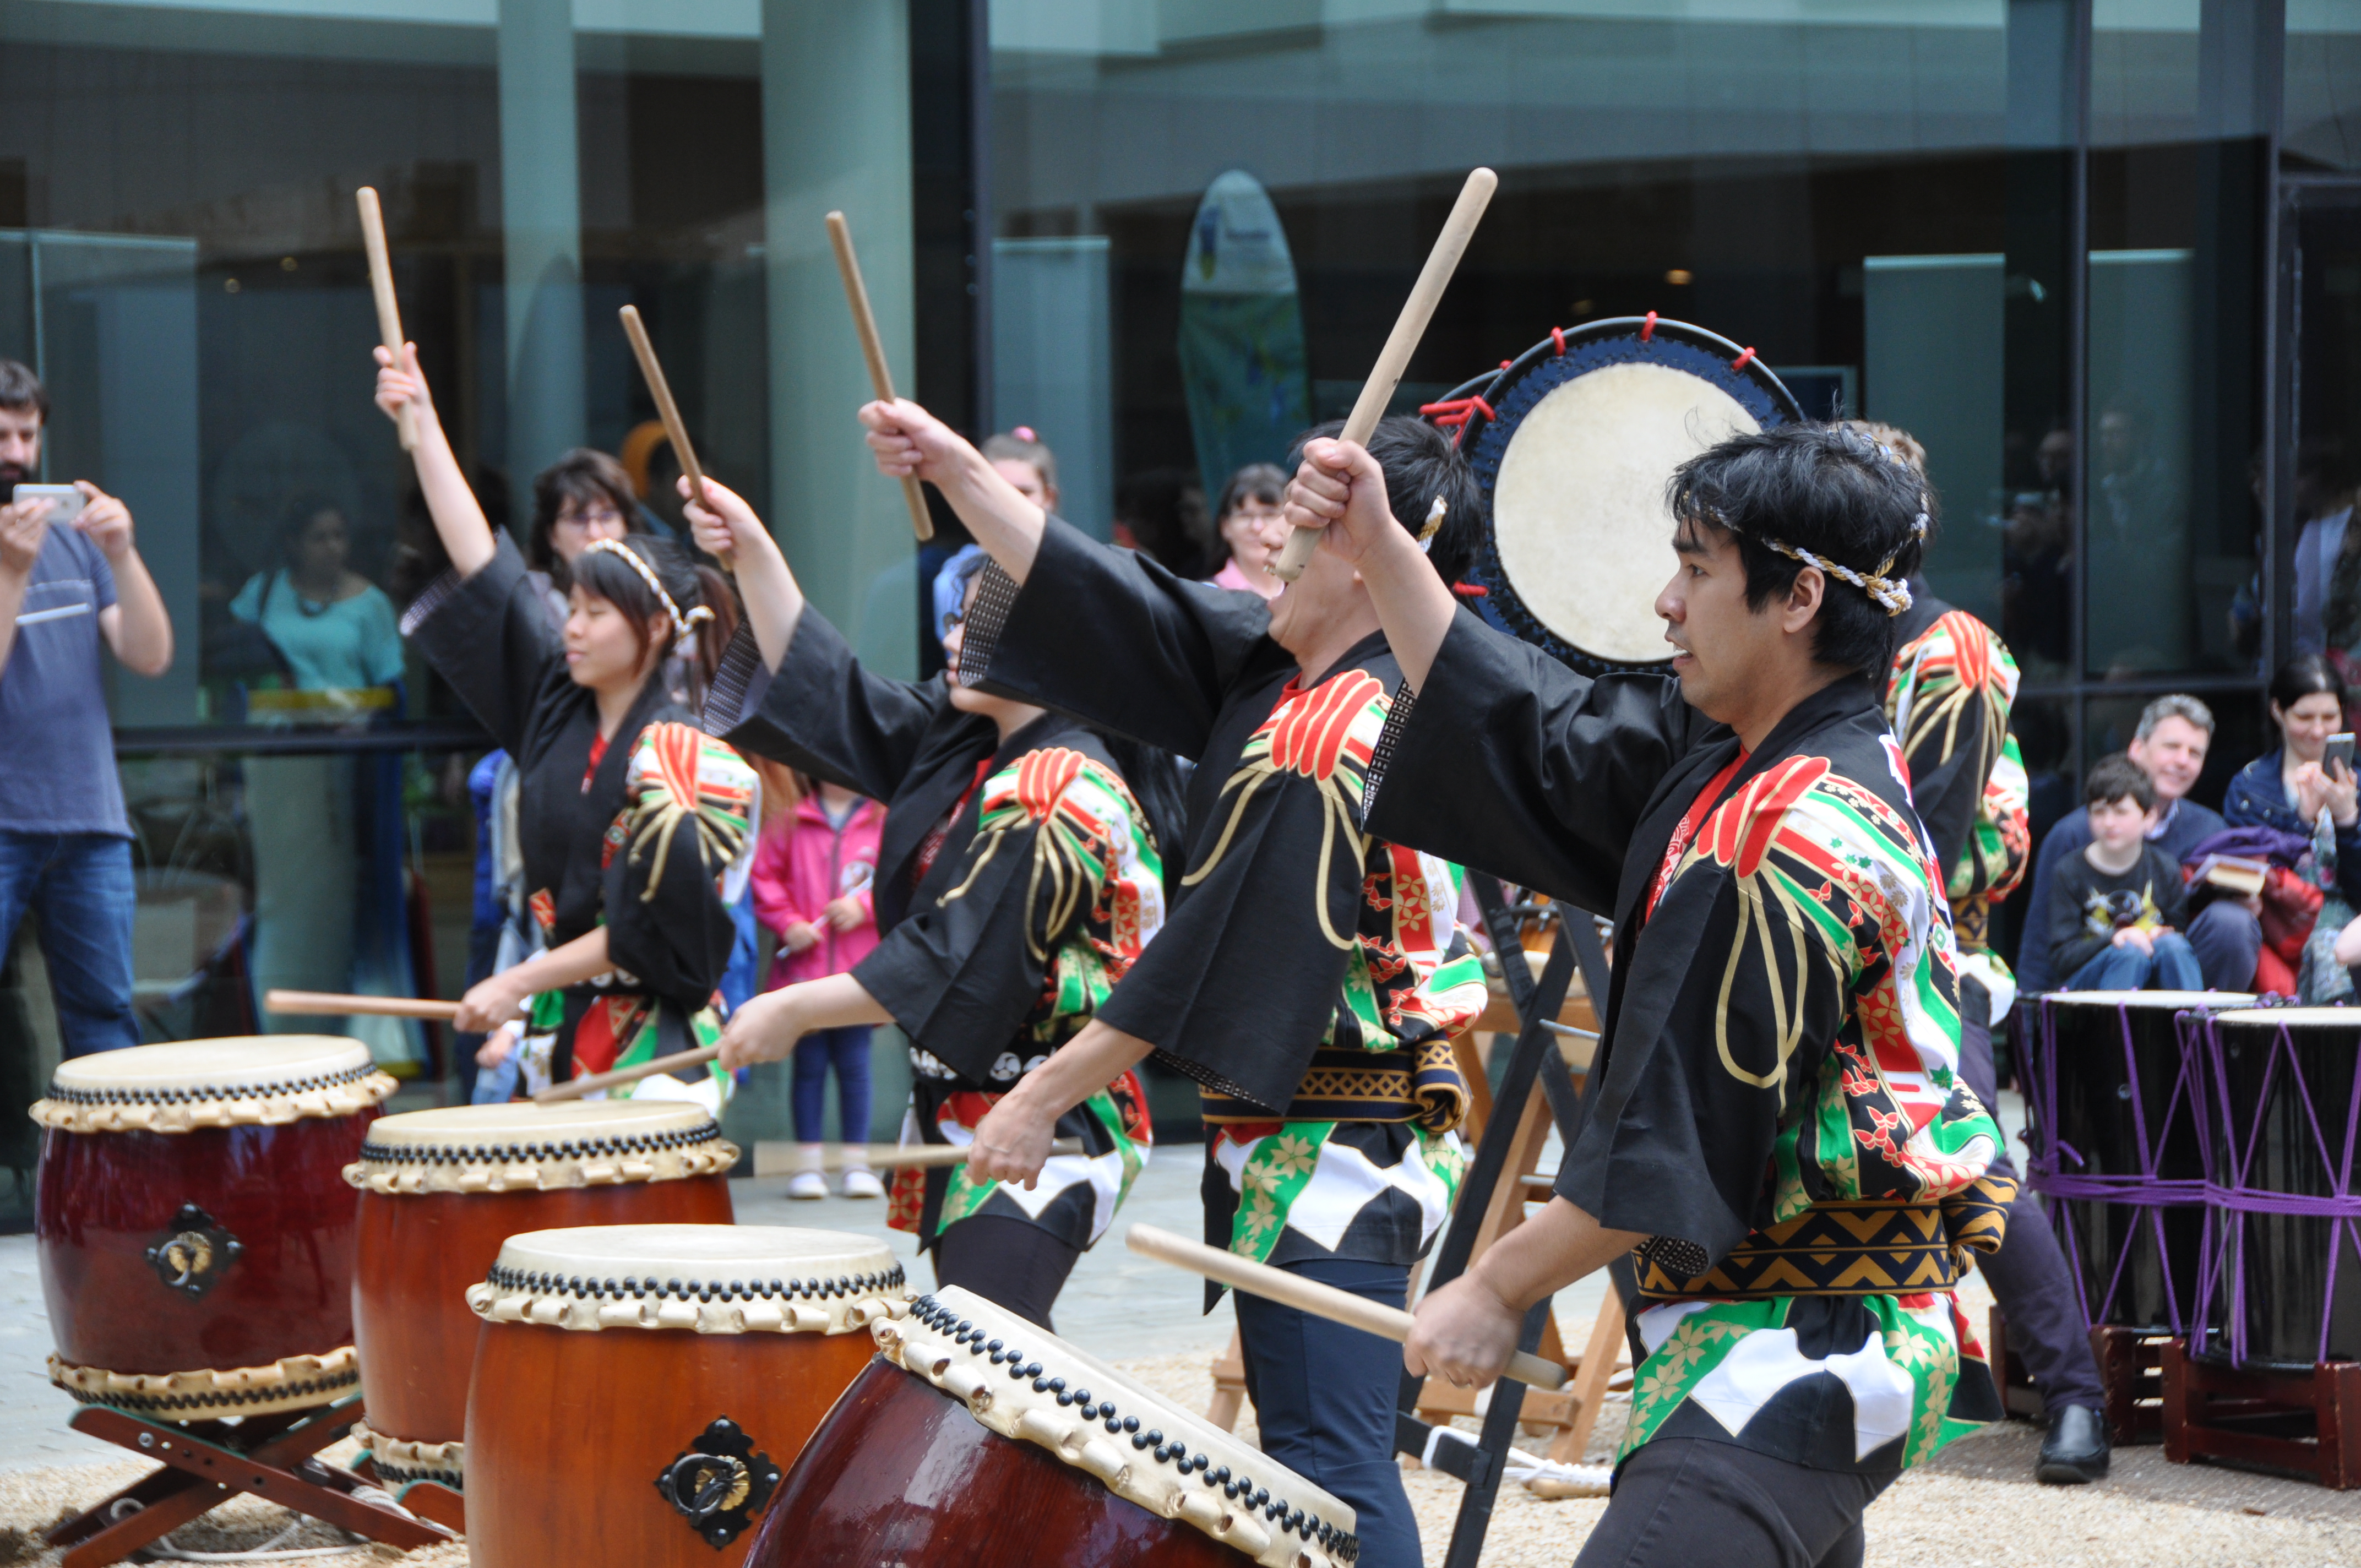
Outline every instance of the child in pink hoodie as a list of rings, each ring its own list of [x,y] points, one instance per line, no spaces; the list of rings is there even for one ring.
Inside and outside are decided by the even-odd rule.
[[[781,813],[760,839],[751,875],[756,916],[781,939],[765,990],[844,972],[864,959],[878,943],[871,894],[885,810],[883,806],[835,784],[798,777],[802,797],[792,811]],[[848,1143],[865,1143],[871,1113],[870,1025],[859,1025],[813,1032],[800,1040],[794,1054],[792,1098],[799,1165],[790,1182],[790,1197],[811,1200],[825,1197],[823,1128],[827,1074],[832,1062],[837,1076],[840,1130]],[[882,1197],[882,1183],[864,1164],[848,1163],[842,1174],[847,1197]]]

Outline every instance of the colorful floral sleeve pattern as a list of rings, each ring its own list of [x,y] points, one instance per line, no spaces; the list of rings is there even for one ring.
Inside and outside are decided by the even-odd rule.
[[[1967,810],[1961,850],[1946,869],[1946,895],[1963,911],[1973,904],[1973,930],[1962,932],[1963,945],[1979,948],[1990,906],[2007,895],[2024,877],[2030,854],[2026,783],[2021,755],[2007,729],[2019,681],[2019,672],[2004,644],[1981,620],[1965,611],[1952,609],[1899,653],[1887,694],[1887,713],[1907,758],[1911,784],[1931,828],[1948,823],[1954,795]]]

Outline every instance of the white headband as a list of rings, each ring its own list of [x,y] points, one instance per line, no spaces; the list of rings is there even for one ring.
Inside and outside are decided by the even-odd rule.
[[[654,571],[642,557],[621,542],[611,538],[600,538],[590,543],[584,553],[606,553],[620,557],[638,574],[655,595],[675,627],[675,647],[679,648],[689,642],[697,623],[714,620],[714,611],[703,605],[697,605],[684,615],[662,585]]]

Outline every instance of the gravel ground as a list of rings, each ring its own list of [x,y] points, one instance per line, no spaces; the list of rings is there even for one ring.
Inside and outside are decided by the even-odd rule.
[[[2065,1489],[2038,1486],[2030,1474],[2040,1433],[2022,1424],[2005,1422],[1964,1439],[1898,1483],[1868,1513],[1869,1562],[1880,1568],[1968,1568],[2023,1564],[2054,1568],[2329,1568],[2361,1563],[2361,1494],[2333,1493],[2303,1483],[2217,1467],[2169,1465],[2154,1446],[2117,1452],[2111,1479],[2098,1486]],[[38,1530],[137,1478],[148,1466],[124,1463],[0,1474],[0,1565],[57,1563],[60,1554],[38,1547]],[[1487,1568],[1565,1568],[1605,1499],[1544,1501],[1511,1486],[1502,1490],[1482,1560]],[[189,1551],[217,1552],[258,1548],[294,1522],[282,1509],[243,1497],[176,1533],[174,1542]],[[1202,1410],[1212,1393],[1208,1357],[1194,1354],[1117,1363],[1123,1370],[1177,1402]],[[1438,1474],[1414,1471],[1405,1477],[1431,1562],[1441,1561],[1460,1499],[1458,1483]],[[466,1548],[454,1545],[403,1555],[377,1546],[281,1562],[292,1568],[463,1568]],[[1609,1458],[1622,1427],[1622,1406],[1608,1408],[1586,1457]],[[336,1531],[306,1520],[281,1549],[338,1542]],[[328,1451],[332,1461],[350,1454],[348,1444]],[[1250,1409],[1240,1435],[1254,1436]]]

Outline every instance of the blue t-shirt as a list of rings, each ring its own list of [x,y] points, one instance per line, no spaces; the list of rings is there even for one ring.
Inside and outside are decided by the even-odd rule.
[[[232,616],[260,628],[287,661],[300,690],[352,689],[390,685],[404,672],[404,652],[398,628],[398,617],[387,594],[373,585],[348,598],[320,605],[303,598],[283,569],[253,576],[228,607]]]
[[[97,613],[117,602],[115,579],[103,553],[74,527],[52,525],[47,531],[26,591],[5,669],[0,669],[0,828],[24,832],[131,835],[114,751],[101,663],[105,649]]]

